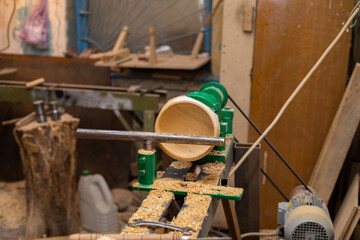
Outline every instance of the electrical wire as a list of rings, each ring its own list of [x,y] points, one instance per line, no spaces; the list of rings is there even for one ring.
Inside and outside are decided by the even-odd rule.
[[[360,1],[354,8],[351,15],[348,19],[339,33],[331,43],[308,73],[296,88],[287,100],[271,123],[266,129],[263,133],[253,144],[249,149],[243,156],[236,165],[229,173],[229,177],[234,174],[234,173],[250,154],[255,148],[264,138],[270,131],[278,121],[288,106],[309,79],[325,58],[335,45],[346,30],[360,9],[359,8]]]
[[[280,234],[280,229],[278,228],[273,232],[268,233],[262,232],[251,232],[243,234],[241,236],[242,240],[244,238],[255,236],[276,236]]]
[[[284,199],[287,202],[289,202],[289,200],[286,196],[275,183],[261,167],[260,170],[262,173],[266,178],[273,186],[280,194]]]
[[[10,47],[10,27],[13,17],[15,13],[16,7],[16,0],[14,0],[13,3],[13,8],[7,25],[7,43],[6,47],[5,47],[1,49],[0,48],[0,53],[1,53],[6,50]]]
[[[285,201],[289,202],[289,200],[286,196],[281,190],[270,177],[260,166],[260,170],[266,178],[279,193],[284,199]],[[239,142],[235,136],[234,135],[234,139],[237,144]]]
[[[270,142],[265,136],[264,138],[265,142],[267,143],[274,152],[283,162],[286,166],[301,183],[305,188],[307,190],[310,192],[312,192],[310,189],[297,173],[295,171],[284,158],[278,151]],[[230,100],[234,105],[246,119],[257,132],[261,135],[262,133],[257,127],[253,121],[245,114],[239,106],[233,99],[230,95],[228,96]]]

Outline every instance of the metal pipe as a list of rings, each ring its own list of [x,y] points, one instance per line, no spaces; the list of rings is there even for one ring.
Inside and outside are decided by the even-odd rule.
[[[47,122],[46,114],[44,104],[45,103],[41,100],[36,100],[38,101],[34,101],[33,104],[34,106],[36,119],[38,123],[42,123]]]
[[[76,133],[78,138],[92,139],[107,140],[122,140],[143,141],[147,140],[165,143],[189,144],[204,145],[225,146],[225,138],[215,137],[198,136],[188,135],[181,135],[162,133],[145,132],[133,131],[123,131],[109,130],[87,129],[82,129],[78,128]]]
[[[58,107],[58,102],[56,101],[52,101],[49,103],[50,107],[50,114],[52,121],[57,121],[61,119],[61,114]]]

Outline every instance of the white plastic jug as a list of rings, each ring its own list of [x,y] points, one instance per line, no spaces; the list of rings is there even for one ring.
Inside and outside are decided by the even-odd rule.
[[[117,207],[113,202],[111,193],[107,184],[105,180],[102,176],[98,174],[90,175],[89,171],[83,171],[82,175],[80,178],[78,187],[79,199],[80,216],[81,226],[88,231],[100,233],[115,232],[119,231],[119,224],[117,214]]]

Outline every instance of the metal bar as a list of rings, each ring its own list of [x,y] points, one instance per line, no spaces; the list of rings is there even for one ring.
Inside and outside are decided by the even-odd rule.
[[[211,24],[207,24],[205,27],[204,46],[204,50],[210,54],[211,54]],[[212,8],[212,0],[206,0],[205,7],[205,19],[210,15]]]
[[[282,161],[286,166],[301,183],[308,191],[312,193],[312,192],[306,184],[301,178],[289,164],[277,150],[270,142],[265,136],[264,138],[265,142],[267,143],[274,152]],[[232,98],[229,94],[229,98],[230,100],[234,105],[246,119],[258,133],[260,135],[262,135],[262,133],[252,121],[242,110]]]
[[[215,137],[210,137],[187,135],[179,135],[163,133],[144,132],[130,131],[103,130],[95,129],[83,129],[79,128],[76,133],[78,138],[86,138],[104,140],[124,140],[141,141],[148,140],[165,143],[190,144],[202,145],[206,145],[223,146],[225,143],[225,138]]]
[[[32,102],[41,99],[46,103],[53,100],[57,100],[60,105],[85,107],[92,108],[107,109],[112,110],[116,109],[120,110],[139,111],[149,110],[158,111],[159,95],[153,94],[143,94],[145,95],[129,93],[118,91],[111,91],[83,89],[52,87],[47,87],[41,86],[35,87],[31,90],[26,89],[24,86],[8,85],[0,85],[0,101],[25,102]]]
[[[77,49],[79,54],[89,47],[88,46],[87,42],[83,41],[82,39],[87,36],[88,28],[88,15],[84,14],[81,14],[82,11],[87,11],[87,0],[78,0],[80,1],[75,1],[76,15],[76,27],[77,45]]]
[[[244,194],[242,200],[239,202],[235,202],[235,211],[236,209],[239,225],[242,232],[258,232],[260,229],[260,173],[259,169],[260,167],[260,146],[258,146],[248,157],[247,159],[240,167],[235,173],[235,186],[241,186],[244,190]],[[234,163],[236,163],[245,153],[249,148],[252,144],[240,144],[236,143],[234,146]]]

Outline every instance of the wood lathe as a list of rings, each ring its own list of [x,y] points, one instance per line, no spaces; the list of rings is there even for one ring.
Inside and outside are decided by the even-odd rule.
[[[151,234],[156,224],[140,224],[136,225],[133,223],[150,222],[159,222],[163,217],[176,196],[186,196],[183,204],[176,217],[172,220],[170,225],[177,227],[191,229],[189,238],[207,237],[212,219],[218,203],[217,199],[224,201],[234,200],[240,201],[244,189],[225,186],[221,186],[222,179],[227,177],[233,158],[233,149],[234,139],[232,129],[233,110],[226,106],[228,95],[226,90],[220,83],[207,83],[197,92],[192,92],[184,96],[177,97],[167,102],[160,112],[155,124],[155,133],[82,129],[77,129],[77,138],[144,141],[144,149],[138,150],[138,182],[133,185],[133,190],[151,191],[139,208],[131,217],[127,226],[121,234],[133,235],[138,234]],[[171,165],[167,168],[162,176],[157,177],[157,152],[152,145],[157,141],[162,150],[174,160]],[[228,221],[237,221],[232,210],[226,213],[234,215],[227,218],[229,226],[238,226]],[[234,239],[239,238],[240,232],[233,227],[229,230]],[[172,229],[169,233],[185,235],[183,232]],[[198,174],[193,171],[197,165],[201,169]]]

